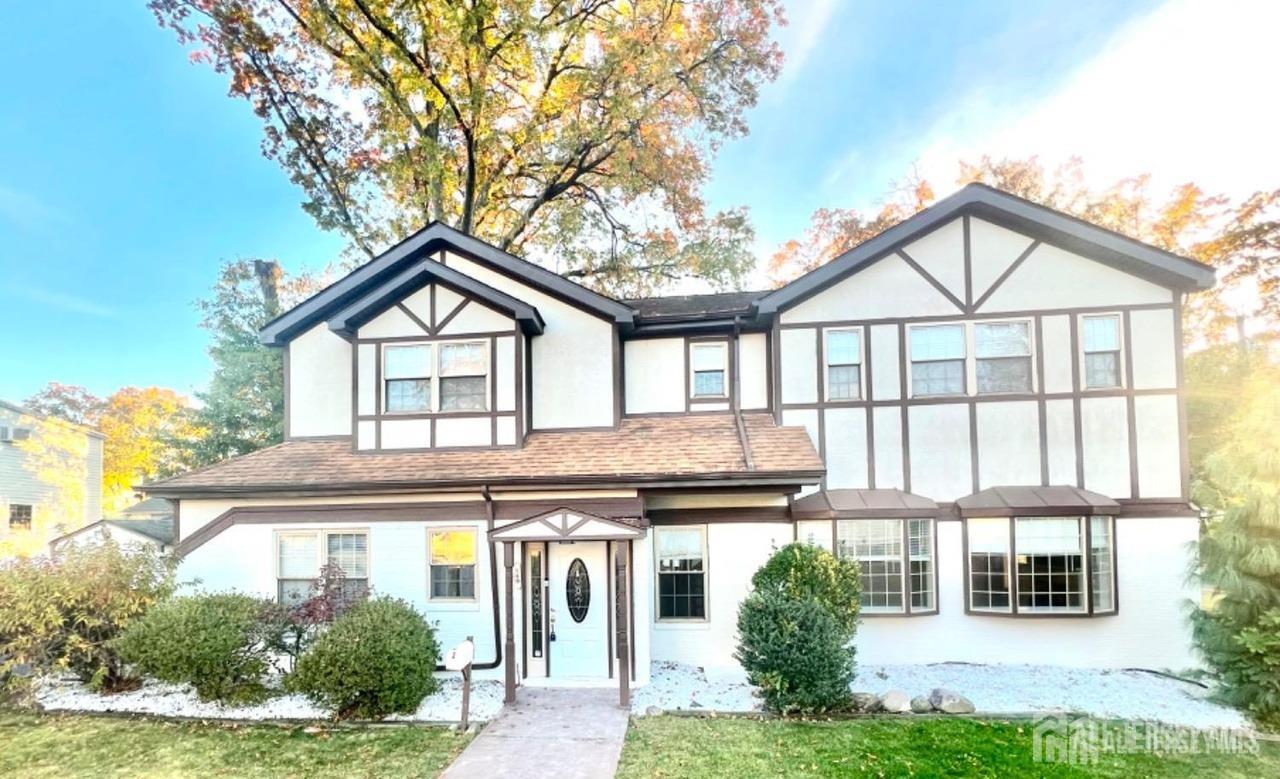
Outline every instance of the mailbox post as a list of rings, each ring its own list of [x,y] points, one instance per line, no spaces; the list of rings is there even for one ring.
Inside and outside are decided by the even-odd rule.
[[[465,640],[456,646],[447,653],[444,663],[446,670],[460,671],[463,679],[460,731],[465,733],[469,725],[469,700],[471,685],[471,675],[474,656],[474,646],[473,637],[468,636]]]

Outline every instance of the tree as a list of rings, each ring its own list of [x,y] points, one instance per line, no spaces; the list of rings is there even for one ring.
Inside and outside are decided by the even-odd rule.
[[[210,297],[197,301],[196,306],[202,314],[201,326],[212,334],[208,352],[215,368],[207,390],[196,394],[203,406],[195,413],[195,421],[202,434],[190,442],[188,456],[191,466],[209,464],[280,442],[283,438],[283,357],[281,351],[263,346],[258,339],[259,330],[280,313],[320,287],[320,282],[309,274],[287,278],[277,261],[244,258],[224,264]]]
[[[1209,195],[1193,183],[1182,184],[1163,196],[1153,195],[1148,174],[1123,179],[1099,190],[1085,184],[1083,163],[1076,158],[1048,172],[1036,157],[1021,159],[994,159],[985,155],[974,163],[960,162],[957,183],[981,182],[1218,268],[1220,283],[1215,290],[1191,296],[1186,313],[1187,332],[1218,343],[1234,328],[1236,314],[1242,313],[1272,322],[1280,321],[1280,189],[1257,193],[1238,202],[1223,195]],[[904,186],[896,188],[882,203],[880,211],[870,219],[854,209],[820,209],[813,216],[805,239],[784,244],[770,261],[770,273],[777,284],[820,265],[875,234],[925,208],[935,199],[929,184],[914,177]],[[1224,301],[1223,292],[1242,285],[1257,285],[1258,296],[1251,311],[1236,312]]]
[[[54,537],[86,524],[88,441],[82,429],[55,418],[44,418],[22,414],[18,423],[32,431],[29,438],[14,443],[23,454],[22,467],[45,488],[44,496],[33,505],[30,529],[25,532],[12,532],[0,540],[0,559],[8,557],[27,557],[42,554],[48,542]]]
[[[46,387],[26,400],[24,406],[33,412],[92,427],[96,425],[103,409],[103,401],[81,386],[64,384],[52,380]]]
[[[157,21],[197,48],[192,57],[230,75],[230,96],[248,99],[266,127],[262,153],[279,163],[307,196],[303,206],[323,228],[341,230],[365,256],[435,219],[511,251],[535,256],[554,254],[560,272],[599,288],[637,293],[667,280],[697,275],[721,285],[737,282],[751,267],[749,223],[741,210],[709,215],[700,192],[718,143],[746,132],[743,114],[757,99],[760,84],[777,76],[783,55],[769,36],[783,15],[777,0],[549,0],[475,0],[463,3],[440,0],[150,0]]]

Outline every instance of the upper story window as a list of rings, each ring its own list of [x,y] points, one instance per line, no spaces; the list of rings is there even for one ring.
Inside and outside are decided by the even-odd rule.
[[[487,409],[489,361],[485,341],[430,344],[389,345],[383,346],[384,408],[389,413],[483,411]]]
[[[981,394],[1031,392],[1032,386],[1031,328],[1028,321],[977,322],[974,326],[974,343],[977,392]]]
[[[33,506],[25,504],[10,504],[9,511],[8,525],[11,530],[30,530],[32,525]]]
[[[728,351],[726,342],[712,342],[710,343],[693,343],[690,347],[690,363],[692,396],[696,398],[721,398],[727,396],[727,363]]]
[[[860,330],[827,330],[825,336],[827,400],[856,400],[861,398],[861,355]]]
[[[1084,316],[1082,322],[1084,373],[1084,385],[1086,389],[1117,388],[1121,386],[1120,352],[1120,323],[1118,315]]]
[[[1104,614],[1116,611],[1115,578],[1114,525],[1111,516],[1089,517],[1048,517],[980,518],[966,520],[968,559],[969,607],[971,611],[1010,614]]]
[[[916,397],[966,394],[965,373],[966,351],[964,326],[959,324],[912,327],[910,332],[911,382],[912,395]]]

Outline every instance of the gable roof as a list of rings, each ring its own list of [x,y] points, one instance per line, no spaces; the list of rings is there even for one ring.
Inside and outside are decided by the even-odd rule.
[[[358,327],[385,310],[406,295],[424,286],[434,280],[512,315],[526,334],[540,334],[545,326],[541,316],[534,307],[435,260],[421,259],[379,286],[375,287],[329,318],[329,328],[338,334],[352,335]]]
[[[393,274],[441,249],[450,250],[493,268],[528,285],[608,320],[627,325],[634,319],[634,311],[627,305],[575,283],[553,272],[515,256],[439,222],[433,222],[264,326],[260,332],[260,339],[265,345],[282,346],[294,336],[350,304],[387,280],[388,274]]]
[[[1204,290],[1213,286],[1215,275],[1213,268],[984,184],[971,183],[956,193],[871,238],[825,264],[757,300],[753,306],[758,317],[768,317],[841,280],[963,214],[971,214],[1166,287],[1185,291]]]

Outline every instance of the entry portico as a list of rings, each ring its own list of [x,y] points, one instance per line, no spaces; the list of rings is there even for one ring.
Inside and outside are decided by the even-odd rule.
[[[553,661],[557,678],[587,681],[617,676],[620,706],[629,707],[634,658],[629,636],[633,629],[632,541],[645,537],[646,525],[643,518],[609,518],[563,506],[492,530],[489,541],[503,544],[505,581],[505,653],[508,658],[516,657],[515,602],[515,572],[518,553],[524,573],[520,581],[522,624],[520,643],[524,677],[551,678]],[[505,664],[505,702],[515,702],[516,674],[514,662]],[[557,618],[569,617],[557,632]],[[603,583],[605,598],[598,598]]]

